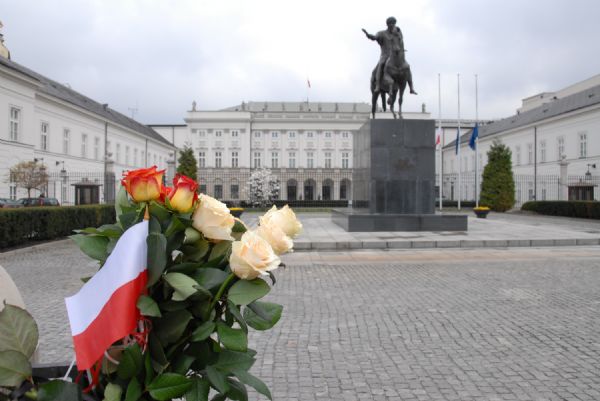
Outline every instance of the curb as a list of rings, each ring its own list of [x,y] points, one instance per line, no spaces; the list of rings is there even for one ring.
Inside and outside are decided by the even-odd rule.
[[[332,251],[362,249],[429,249],[440,248],[444,249],[457,248],[483,248],[540,247],[581,246],[600,245],[600,238],[577,238],[575,239],[532,239],[524,240],[520,239],[514,240],[503,240],[499,239],[489,240],[447,240],[443,241],[430,240],[408,241],[379,241],[375,240],[355,241],[343,241],[339,242],[329,241],[312,242],[310,241],[295,241],[294,246],[294,251],[310,251],[314,250],[323,251]]]

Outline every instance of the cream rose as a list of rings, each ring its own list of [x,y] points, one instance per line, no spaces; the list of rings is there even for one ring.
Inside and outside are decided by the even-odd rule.
[[[203,234],[207,238],[215,240],[228,240],[233,241],[234,239],[231,235],[235,221],[225,204],[205,194],[200,194],[198,206],[194,212],[192,218],[192,226]]]
[[[293,242],[291,238],[285,234],[285,233],[279,226],[275,225],[272,221],[264,219],[264,217],[260,217],[260,225],[256,231],[256,233],[270,244],[274,252],[278,255],[286,253],[292,250],[293,246]]]
[[[286,204],[284,207],[278,210],[275,205],[265,214],[261,220],[261,225],[263,219],[268,224],[277,226],[281,228],[285,234],[291,238],[293,238],[299,234],[302,229],[302,225],[290,207]]]
[[[232,272],[238,277],[245,280],[250,280],[254,279],[260,275],[277,268],[281,262],[279,257],[275,254],[269,243],[253,231],[248,231],[242,235],[241,241],[236,241],[232,243],[232,252],[229,261]]]

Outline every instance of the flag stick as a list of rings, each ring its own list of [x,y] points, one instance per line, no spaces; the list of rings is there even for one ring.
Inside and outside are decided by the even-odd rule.
[[[479,207],[479,160],[478,155],[479,149],[478,142],[479,134],[475,139],[475,153],[476,151],[475,158],[475,193],[476,207]],[[475,74],[475,110],[476,114],[475,123],[478,127],[478,76],[479,75]]]
[[[457,122],[458,130],[457,141],[458,141],[457,145],[457,149],[458,173],[458,202],[457,204],[459,212],[461,209],[461,198],[462,194],[461,187],[461,174],[462,166],[460,156],[460,146],[461,148],[460,140],[461,134],[460,111],[460,74],[457,74],[457,89],[458,105]]]
[[[442,135],[442,123],[441,110],[442,106],[441,97],[441,77],[438,72],[438,100],[439,104],[438,111],[438,134],[440,139],[439,152],[439,167],[440,165],[439,172],[439,209],[441,213],[443,206],[443,200],[442,202],[443,194],[443,179],[442,181],[443,173],[443,158],[442,149],[444,144],[441,137]]]

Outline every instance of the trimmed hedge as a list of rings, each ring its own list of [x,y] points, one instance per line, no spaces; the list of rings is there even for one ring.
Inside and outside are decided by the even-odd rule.
[[[115,211],[113,205],[87,205],[81,206],[34,207],[11,209],[0,209],[0,249],[18,245],[31,241],[48,240],[67,236],[73,234],[73,230],[89,227],[94,227],[115,222]]]
[[[594,219],[600,219],[600,202],[594,201],[531,201],[523,204],[520,210],[531,211],[544,215],[561,216]]]

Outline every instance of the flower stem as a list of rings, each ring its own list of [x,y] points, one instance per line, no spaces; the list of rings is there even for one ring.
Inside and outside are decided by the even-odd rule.
[[[223,293],[232,280],[236,277],[235,276],[232,272],[222,284],[214,298],[210,305],[209,311],[213,310],[216,304],[223,294]]]

